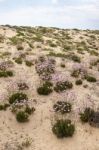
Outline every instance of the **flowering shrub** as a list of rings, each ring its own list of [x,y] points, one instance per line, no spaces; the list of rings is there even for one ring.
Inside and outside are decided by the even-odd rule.
[[[79,63],[80,64],[76,63],[75,63],[72,68],[73,72],[72,70],[71,76],[76,77],[78,77],[85,78],[85,77],[87,74],[88,68],[87,64]]]
[[[70,89],[74,86],[73,85],[72,83],[68,81],[63,81],[65,82],[59,81],[61,82],[57,82],[55,88],[54,86],[54,90],[57,92],[61,92],[64,91],[68,89]]]
[[[27,84],[23,82],[24,83],[18,83],[18,86],[19,90],[27,90],[29,88]]]
[[[74,123],[73,125],[71,122],[71,120],[57,120],[57,122],[53,125],[52,130],[55,135],[59,138],[69,137],[73,136],[75,129]]]
[[[13,62],[9,60],[7,61],[1,62],[0,65],[0,71],[6,71],[8,68],[13,67]]]
[[[51,74],[54,73],[55,67],[55,61],[53,59],[43,58],[45,57],[40,57],[38,61],[36,66],[36,70],[42,80],[47,80],[51,79]]]
[[[64,101],[59,101],[55,104],[54,104],[53,108],[55,112],[61,112],[62,114],[67,113],[69,113],[71,110],[71,104]]]
[[[9,103],[12,104],[18,102],[20,102],[24,100],[28,100],[28,98],[26,94],[22,93],[16,93],[12,95],[9,99]]]

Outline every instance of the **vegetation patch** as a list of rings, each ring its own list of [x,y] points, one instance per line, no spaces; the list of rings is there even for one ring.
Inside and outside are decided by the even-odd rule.
[[[57,120],[57,122],[53,125],[52,130],[53,132],[58,138],[71,137],[73,136],[75,129],[74,123],[73,125],[71,122],[71,120]]]
[[[28,100],[28,98],[26,94],[22,93],[16,93],[12,95],[9,99],[9,103],[11,104],[19,102],[19,103],[25,100]]]
[[[4,78],[8,77],[12,77],[13,76],[13,72],[11,71],[0,71],[0,77],[6,77]]]
[[[45,82],[42,86],[37,89],[38,94],[43,95],[50,95],[48,94],[52,93],[53,89],[52,91],[52,83],[50,82]]]
[[[68,89],[70,89],[74,86],[73,85],[72,83],[68,81],[63,81],[65,82],[59,81],[61,82],[57,82],[55,87],[54,88],[55,91],[58,92],[62,92]]]
[[[21,123],[27,122],[28,120],[29,115],[25,112],[23,111],[19,111],[16,115],[16,120]]]
[[[59,112],[63,114],[71,112],[71,108],[72,108],[70,103],[63,101],[59,101],[55,104],[54,104],[53,108],[55,112]]]

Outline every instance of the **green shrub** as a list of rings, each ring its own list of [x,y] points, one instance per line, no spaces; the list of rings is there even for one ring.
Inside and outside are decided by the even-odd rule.
[[[73,77],[78,78],[80,74],[80,70],[73,70],[72,74],[70,75]]]
[[[71,59],[76,62],[80,63],[81,61],[80,62],[80,57],[79,57],[75,55],[73,55]]]
[[[22,58],[18,57],[20,58],[15,58],[15,62],[18,64],[22,64]]]
[[[96,82],[97,81],[95,77],[89,76],[88,75],[84,78],[89,82]]]
[[[81,85],[82,84],[82,80],[76,80],[75,84],[76,82],[76,85]]]
[[[5,110],[11,105],[7,104],[2,104],[4,105],[0,105],[0,112],[1,110]]]
[[[12,104],[17,102],[21,102],[23,100],[28,100],[27,95],[23,93],[16,93],[12,95],[9,99],[9,103]]]
[[[12,77],[13,76],[13,72],[11,71],[0,71],[0,77],[6,77],[4,78],[8,77]]]
[[[56,112],[61,112],[62,114],[69,113],[71,110],[71,104],[67,102],[63,101],[59,101],[55,104],[54,104],[53,108],[55,111]]]
[[[37,92],[41,95],[48,95],[52,92],[52,88],[53,84],[51,82],[47,81],[44,83],[43,84],[43,85],[37,89]]]
[[[90,119],[94,114],[94,110],[93,110],[90,108],[85,108],[84,112],[82,113],[80,113],[80,118],[82,122],[88,122]]]
[[[26,122],[28,121],[28,117],[29,117],[27,113],[23,111],[19,111],[16,115],[16,120],[21,123]]]
[[[74,133],[75,129],[75,127],[71,122],[71,120],[57,120],[57,122],[53,125],[52,130],[55,135],[59,138],[68,137],[72,137]]]
[[[65,64],[61,64],[61,67],[64,68],[65,68]]]
[[[26,65],[29,67],[30,67],[34,64],[30,61],[25,61]]]
[[[74,86],[73,85],[71,82],[67,81],[61,82],[62,81],[58,82],[57,82],[55,87],[54,88],[55,91],[57,92],[61,92],[65,90],[70,89]]]

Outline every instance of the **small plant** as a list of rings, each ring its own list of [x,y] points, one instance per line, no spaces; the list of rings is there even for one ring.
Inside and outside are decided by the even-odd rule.
[[[80,118],[82,122],[89,122],[90,118],[92,118],[94,114],[94,110],[93,110],[90,108],[85,108],[85,109],[83,113],[80,113]]]
[[[23,93],[16,93],[12,95],[9,99],[9,103],[12,104],[18,102],[25,101],[23,100],[28,100],[27,95]]]
[[[17,45],[17,50],[23,50],[25,48],[21,45]]]
[[[82,84],[82,80],[76,80],[75,84],[76,82],[76,85],[81,85]]]
[[[54,108],[55,112],[61,112],[62,114],[69,113],[71,110],[71,104],[67,102],[62,101],[58,101],[55,105],[54,103],[53,110]]]
[[[88,82],[96,82],[97,81],[95,77],[87,75],[85,78]]]
[[[58,138],[71,137],[73,136],[75,129],[74,123],[73,125],[71,122],[71,120],[57,120],[57,122],[53,125],[52,130],[53,132]]]
[[[29,106],[26,106],[25,112],[30,115],[35,111],[35,108],[34,107],[30,108]]]
[[[65,64],[61,63],[61,67],[64,68],[65,68]]]
[[[0,77],[6,77],[4,78],[8,77],[12,77],[13,76],[13,72],[11,71],[0,71]]]
[[[28,117],[29,117],[27,113],[23,111],[19,111],[16,115],[16,120],[21,123],[26,122],[28,121]]]
[[[73,77],[78,78],[80,74],[80,70],[73,70],[72,74],[70,75]]]
[[[1,110],[5,110],[11,105],[7,104],[2,104],[4,105],[0,105],[0,112]]]
[[[27,84],[25,83],[18,83],[18,86],[19,90],[27,90],[29,88]]]
[[[22,64],[22,58],[18,57],[19,58],[15,58],[15,62],[18,64]]]
[[[55,87],[54,88],[55,91],[57,92],[61,92],[65,90],[70,89],[74,86],[73,85],[72,83],[68,81],[63,81],[65,82],[59,81],[61,82],[57,82]]]
[[[30,67],[34,64],[30,61],[25,61],[26,65],[29,67]]]
[[[94,127],[98,127],[99,129],[99,112],[94,112],[94,115],[91,116],[89,120],[89,124]]]
[[[80,63],[81,61],[80,62],[80,57],[79,57],[75,55],[73,55],[71,59],[76,62]]]
[[[38,94],[43,95],[50,95],[48,94],[52,93],[52,83],[50,82],[45,82],[42,86],[37,89]]]
[[[31,144],[31,140],[32,139],[28,138],[23,142],[22,141],[22,146],[26,148],[28,148]]]

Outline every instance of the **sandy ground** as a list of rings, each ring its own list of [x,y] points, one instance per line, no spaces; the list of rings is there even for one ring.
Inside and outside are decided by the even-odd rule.
[[[31,67],[27,67],[24,62],[21,66],[15,63],[14,62],[14,67],[10,68],[14,71],[15,76],[11,78],[0,78],[0,98],[1,102],[7,101],[8,97],[8,96],[17,91],[18,91],[16,83],[20,81],[24,81],[28,84],[29,88],[29,90],[25,91],[29,98],[30,104],[36,108],[36,110],[33,115],[30,116],[30,121],[26,123],[22,124],[18,123],[13,113],[8,109],[5,111],[0,111],[0,134],[0,150],[21,150],[13,147],[15,146],[12,145],[17,145],[17,143],[21,143],[25,141],[25,140],[29,138],[31,142],[30,146],[23,149],[30,150],[99,150],[99,128],[95,128],[90,126],[87,124],[82,124],[79,119],[78,112],[79,107],[82,111],[83,110],[85,106],[91,106],[95,108],[93,109],[99,109],[99,72],[96,71],[96,75],[98,80],[97,84],[91,83],[87,83],[89,85],[87,89],[82,87],[79,87],[75,85],[71,91],[75,96],[75,100],[71,100],[73,105],[73,109],[71,113],[67,117],[71,118],[75,124],[76,128],[75,135],[71,138],[58,139],[52,132],[52,130],[51,130],[55,114],[53,111],[53,105],[57,100],[64,99],[64,95],[53,92],[51,95],[47,96],[39,96],[36,91],[37,86],[38,87],[40,80],[38,74],[37,74],[35,69],[35,65]],[[3,58],[4,62],[6,60],[12,59],[14,55],[15,57],[18,53],[16,47],[5,42],[6,43],[0,43],[0,52],[11,52],[11,56],[7,58],[7,57]],[[65,62],[66,66],[64,69],[59,66],[61,62],[61,58],[56,58],[56,71],[60,73],[61,72],[67,74],[72,70],[72,67],[73,63],[68,61]],[[4,35],[6,38],[15,36],[16,34],[15,30],[14,30],[7,28],[6,31],[2,29],[4,27],[0,27],[0,34]],[[26,57],[30,59],[37,59],[39,55],[49,53],[46,51],[42,51],[42,49],[35,49],[32,54]],[[90,57],[88,53],[86,51],[85,55],[81,56],[83,61],[84,61],[89,57]],[[88,101],[88,96],[90,96],[93,101]],[[6,146],[7,142],[10,148],[8,149],[4,147]],[[58,48],[54,50],[58,52],[62,51]],[[75,83],[74,79],[70,77],[71,81]],[[77,41],[77,37],[80,37],[78,36],[80,35],[76,36],[75,41]],[[93,72],[95,72],[95,69],[93,69]],[[2,57],[0,61],[2,62]],[[86,81],[84,81],[85,83],[86,85]]]

